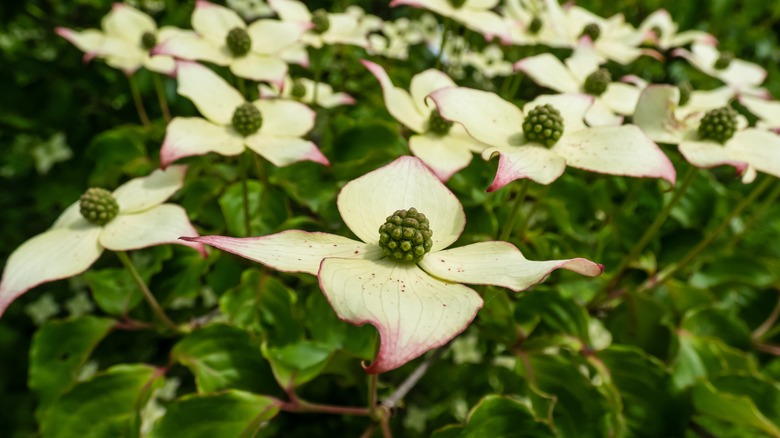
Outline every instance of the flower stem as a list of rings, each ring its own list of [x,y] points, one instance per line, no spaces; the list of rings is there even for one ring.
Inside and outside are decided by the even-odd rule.
[[[132,97],[139,117],[142,123],[145,128],[149,128],[151,124],[148,116],[143,104],[138,87],[134,79],[134,76],[128,76],[128,78],[130,85]]]
[[[368,403],[369,415],[372,419],[376,417],[377,407],[377,394],[378,378],[378,374],[369,374],[368,397]]]
[[[448,346],[442,346],[434,351],[434,353],[427,357],[398,387],[394,393],[382,401],[381,405],[388,409],[392,409],[407,395],[410,390],[414,388],[419,381],[423,377],[434,362],[439,359],[446,350]]]
[[[246,237],[251,235],[251,218],[248,191],[248,175],[249,161],[251,158],[247,155],[253,152],[247,151],[243,154],[241,167],[242,190],[244,217],[245,233]]]
[[[171,116],[165,92],[162,81],[159,75],[153,74],[153,79],[157,96],[161,111],[166,122],[171,122]]]
[[[729,225],[732,220],[736,217],[762,193],[765,191],[774,180],[772,177],[767,177],[751,191],[748,196],[742,199],[721,223],[718,227],[708,234],[680,260],[663,270],[658,274],[641,285],[639,289],[640,292],[663,283],[689,264],[694,259],[716,239]]]
[[[550,184],[542,187],[535,197],[536,201],[532,203],[531,209],[528,214],[524,215],[519,224],[516,228],[516,232],[521,238],[523,241],[522,237],[525,233],[526,228],[529,222],[531,217],[533,217],[536,212],[541,204],[539,200],[544,198],[550,189]]]
[[[761,339],[772,327],[780,316],[780,291],[775,291],[778,292],[778,299],[776,304],[772,311],[765,321],[757,328],[752,332],[752,338],[756,340]]]
[[[312,98],[312,105],[317,105],[319,86],[321,80],[322,74],[322,59],[324,56],[324,52],[325,48],[322,48],[317,51],[317,57],[312,56],[313,85]]]
[[[441,61],[446,43],[451,29],[451,24],[449,18],[445,18],[444,23],[444,29],[442,34],[442,38],[440,44],[439,51],[436,57],[435,62],[435,68],[439,69],[441,65]]]
[[[523,180],[516,194],[516,196],[508,217],[504,225],[499,236],[499,240],[506,241],[512,233],[520,210],[525,200],[525,199],[529,184],[527,180]]]
[[[138,286],[141,290],[143,295],[150,306],[153,312],[167,327],[176,332],[180,332],[182,331],[176,324],[172,322],[150,291],[143,280],[126,252],[122,251],[117,251],[116,253],[121,262],[131,275]]]
[[[624,257],[619,266],[616,268],[611,281],[607,285],[606,290],[610,291],[616,286],[629,266],[647,245],[656,235],[671,213],[672,209],[677,205],[695,177],[698,169],[694,166],[690,166],[685,175],[683,180],[668,203],[656,217],[653,223],[647,228],[645,232],[630,250],[626,257]]]
[[[780,183],[774,187],[774,188],[746,222],[745,223],[742,228],[743,231],[734,235],[730,241],[726,244],[726,248],[729,249],[733,248],[743,236],[745,231],[751,229],[756,222],[763,217],[769,208],[775,205],[775,202],[780,195]]]

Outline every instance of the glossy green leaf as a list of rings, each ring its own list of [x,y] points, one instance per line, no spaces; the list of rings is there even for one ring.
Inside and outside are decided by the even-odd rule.
[[[555,436],[551,428],[546,424],[535,419],[533,414],[527,406],[513,399],[494,395],[483,398],[470,413],[467,423],[460,435],[461,438],[470,438],[493,437],[497,438],[546,437],[551,437]]]
[[[519,321],[527,321],[539,317],[540,321],[531,334],[536,335],[567,335],[575,337],[585,343],[589,343],[588,322],[588,314],[584,307],[572,299],[563,297],[557,291],[530,291],[520,295],[515,305],[515,318]]]
[[[266,422],[270,421],[279,412],[276,399],[237,390],[230,390],[219,394],[191,395],[180,398],[167,407],[166,413],[155,425],[147,438],[166,438],[175,437],[202,438],[225,437],[254,437],[262,430]]]
[[[111,268],[100,270],[91,270],[85,273],[84,277],[91,290],[93,299],[102,310],[111,315],[121,316],[125,315],[143,300],[143,296],[140,290],[130,274],[125,269],[115,268]]]
[[[737,394],[722,390],[712,383],[708,382],[702,382],[693,388],[692,395],[693,405],[698,414],[708,416],[744,427],[759,429],[770,436],[780,436],[780,427],[777,422],[780,418],[779,400],[780,386],[766,382],[767,389],[772,392],[772,405],[774,418],[769,418],[756,407],[756,403],[744,392],[750,392],[739,388]]]
[[[284,388],[301,385],[313,379],[322,372],[328,363],[332,350],[308,341],[301,341],[296,343],[276,348],[264,346],[263,353],[268,360],[279,385]]]
[[[678,338],[678,346],[676,355],[670,364],[673,384],[675,388],[682,389],[695,384],[698,380],[730,372],[743,373],[750,373],[757,372],[757,366],[754,358],[750,355],[727,345],[719,339],[698,337],[688,333],[682,332]]]
[[[278,389],[274,383],[268,362],[263,358],[260,348],[260,342],[251,338],[248,333],[238,328],[221,324],[212,324],[191,333],[177,343],[171,351],[171,358],[185,366],[194,374],[199,393],[209,393],[225,389],[238,389],[259,392],[270,392]]]
[[[140,425],[139,411],[147,401],[153,389],[162,384],[162,379],[155,376],[156,368],[146,365],[118,365],[96,375],[87,381],[79,383],[61,397],[52,405],[41,423],[41,433],[44,438],[67,438],[84,436],[99,437],[125,437],[138,436]]]
[[[54,401],[75,384],[81,369],[98,343],[108,334],[115,324],[114,319],[85,316],[74,319],[48,322],[35,333],[30,352],[30,361],[28,382],[29,388],[35,392],[39,400],[38,413],[41,417]]]
[[[629,294],[624,299],[622,303],[609,313],[605,322],[605,326],[612,334],[614,343],[620,343],[636,346],[661,359],[668,357],[673,335],[670,325],[671,313],[664,306],[654,299],[645,295]]]

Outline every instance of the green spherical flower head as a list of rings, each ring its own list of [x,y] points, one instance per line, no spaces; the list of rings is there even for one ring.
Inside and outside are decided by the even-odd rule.
[[[538,17],[534,16],[528,27],[528,31],[532,34],[537,34],[541,29],[543,24],[542,20]]]
[[[693,88],[689,81],[684,81],[679,83],[677,87],[678,87],[680,94],[679,102],[679,106],[683,106],[687,104],[690,100],[691,95]]]
[[[89,188],[80,198],[79,202],[80,212],[85,219],[94,224],[101,225],[105,225],[116,217],[119,211],[119,207],[117,202],[110,191],[100,188]]]
[[[449,131],[453,124],[453,122],[448,121],[442,118],[438,111],[434,109],[431,113],[428,122],[428,131],[441,136],[446,135]]]
[[[245,29],[239,27],[235,27],[227,35],[226,41],[228,48],[233,55],[239,57],[246,55],[250,51],[252,42],[250,37]]]
[[[606,68],[601,68],[589,75],[585,80],[583,88],[585,92],[594,96],[598,96],[604,93],[612,79],[610,72]]]
[[[704,140],[705,139],[713,140],[719,143],[723,144],[733,136],[737,129],[737,115],[736,111],[729,107],[724,107],[707,112],[701,120],[698,130],[699,137]]]
[[[419,212],[414,207],[407,210],[396,210],[379,229],[380,238],[378,243],[388,258],[400,262],[414,263],[420,261],[426,253],[432,249],[432,232],[429,227],[429,222],[425,215]]]
[[[450,5],[454,8],[457,9],[462,7],[466,2],[466,0],[449,0]]]
[[[722,70],[728,68],[734,58],[733,54],[729,52],[721,52],[720,57],[716,61],[714,65],[715,69]]]
[[[262,125],[262,115],[257,107],[250,103],[244,103],[235,109],[232,118],[232,125],[235,131],[244,136],[250,135],[258,131]]]
[[[295,80],[292,85],[291,91],[290,95],[294,98],[299,99],[303,98],[306,94],[306,89],[303,83],[299,80]]]
[[[330,23],[327,11],[323,9],[317,9],[312,15],[311,21],[313,25],[313,31],[319,34],[325,33],[330,27]]]
[[[594,23],[590,23],[584,27],[581,34],[580,33],[580,37],[584,36],[588,36],[594,42],[600,35],[600,28],[598,24]]]
[[[543,144],[549,147],[555,144],[560,138],[564,129],[563,119],[559,111],[550,104],[543,104],[535,107],[527,114],[523,122],[522,128],[525,136],[528,141]]]
[[[157,38],[155,34],[151,32],[144,32],[141,38],[141,44],[144,49],[149,50],[156,46],[157,42]]]

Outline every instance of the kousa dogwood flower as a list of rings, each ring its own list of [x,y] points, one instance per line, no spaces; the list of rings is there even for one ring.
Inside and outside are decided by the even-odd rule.
[[[731,53],[721,52],[712,44],[693,43],[690,51],[686,49],[675,49],[672,55],[684,58],[692,64],[695,68],[704,73],[720,80],[733,90],[734,95],[741,95],[745,94],[763,97],[768,97],[768,92],[760,86],[766,78],[767,73],[765,69],[757,64],[735,58]]]
[[[649,35],[652,31],[652,40],[657,47],[665,51],[673,48],[677,48],[692,43],[702,43],[712,45],[718,44],[715,37],[705,32],[697,30],[691,30],[678,32],[679,26],[672,18],[670,13],[664,9],[659,9],[652,13],[643,20],[638,29]]]
[[[472,137],[490,146],[481,153],[486,161],[498,153],[500,157],[497,173],[488,191],[494,191],[517,179],[528,178],[541,184],[550,184],[563,174],[566,165],[599,173],[639,177],[663,178],[674,184],[676,175],[673,165],[656,144],[634,125],[587,127],[583,120],[593,101],[593,96],[581,94],[568,94],[541,96],[526,105],[523,110],[493,93],[467,88],[442,88],[430,94],[442,118],[461,124]]]
[[[227,0],[227,6],[240,14],[245,19],[249,21],[262,17],[268,17],[273,15],[273,11],[267,3],[263,0]]]
[[[431,11],[459,22],[468,28],[483,35],[488,42],[496,38],[507,44],[510,42],[510,23],[491,10],[498,6],[499,0],[394,0],[390,2],[391,7],[406,5]]]
[[[84,57],[85,63],[95,57],[104,59],[109,66],[119,69],[129,76],[142,67],[155,72],[171,75],[175,69],[174,59],[169,56],[158,55],[154,56],[149,52],[157,43],[178,34],[179,30],[171,27],[158,28],[154,20],[147,14],[123,3],[115,3],[111,11],[103,19],[101,23],[102,30],[92,29],[81,31],[60,27],[56,28],[55,32],[70,42],[85,53]]]
[[[507,76],[512,74],[513,70],[512,63],[505,60],[503,52],[501,48],[494,44],[486,46],[482,51],[468,51],[463,54],[462,61],[464,65],[468,65],[474,68],[487,78],[492,78],[498,76]]]
[[[459,238],[466,223],[461,203],[418,158],[402,157],[389,164],[347,183],[338,195],[337,206],[346,225],[360,240],[323,233],[292,230],[261,237],[237,238],[219,236],[183,237],[187,241],[204,243],[285,272],[300,272],[318,276],[320,287],[339,318],[356,325],[371,324],[379,330],[381,344],[376,358],[365,370],[370,373],[381,373],[400,367],[429,350],[445,344],[466,328],[483,304],[480,294],[460,283],[497,285],[516,291],[524,290],[538,283],[554,270],[560,268],[588,276],[598,276],[604,267],[583,258],[547,261],[529,261],[511,243],[496,241],[477,243],[456,248],[446,249]]]
[[[322,82],[316,82],[306,78],[301,78],[293,79],[288,76],[284,80],[284,86],[280,89],[274,85],[270,85],[260,84],[258,88],[259,92],[259,96],[263,99],[280,97],[286,99],[291,99],[298,100],[306,104],[317,105],[327,108],[331,108],[343,105],[352,105],[356,102],[354,98],[348,94],[341,92],[335,92],[330,84]],[[314,103],[315,87],[317,100]]]
[[[194,62],[180,61],[177,66],[178,92],[192,101],[204,117],[176,117],[168,125],[160,156],[161,166],[165,167],[179,158],[213,152],[227,156],[233,156],[243,153],[247,147],[277,166],[285,166],[298,161],[307,160],[329,165],[328,160],[311,141],[301,138],[313,128],[316,114],[303,103],[281,99],[258,100],[250,103],[245,101],[240,93],[210,69]]]
[[[156,46],[151,53],[169,55],[179,59],[204,61],[223,66],[229,66],[232,73],[239,77],[257,81],[269,81],[281,85],[288,69],[284,54],[285,50],[293,50],[295,45],[309,26],[304,24],[267,19],[258,20],[247,26],[242,18],[233,10],[201,0],[197,0],[191,20],[194,31],[182,32]],[[308,60],[300,60],[297,51],[294,57],[299,62],[306,64]]]
[[[727,86],[721,87],[711,90],[695,90],[687,83],[683,83],[678,86],[680,90],[680,97],[679,102],[675,107],[675,117],[679,119],[685,119],[691,117],[695,117],[703,113],[713,109],[725,106],[735,97],[734,90]],[[620,79],[627,83],[629,83],[637,87],[640,91],[645,89],[652,84],[637,76],[633,75],[627,75]],[[638,103],[638,99],[634,102]]]
[[[342,44],[363,47],[368,47],[367,35],[377,23],[369,16],[357,16],[353,13],[330,13],[324,10],[318,10],[312,13],[304,3],[294,0],[269,0],[269,4],[283,22],[297,23],[311,29],[300,38],[303,44],[316,48],[320,48],[324,45]]]
[[[681,153],[689,163],[697,167],[708,168],[723,165],[729,165],[735,167],[743,183],[751,183],[755,178],[758,171],[780,177],[780,136],[773,132],[761,129],[747,127],[747,120],[729,107],[715,109],[705,114],[680,120],[675,117],[674,108],[679,100],[679,90],[675,87],[663,85],[650,85],[643,91],[638,103],[634,118],[635,122],[652,138],[665,143],[677,144]]]
[[[510,39],[513,44],[522,45],[545,45],[551,47],[570,47],[571,39],[568,32],[565,28],[565,15],[557,0],[505,0],[502,11],[504,17],[512,23],[510,27]]]
[[[621,13],[605,19],[581,7],[571,4],[564,9],[554,1],[550,1],[547,6],[552,9],[550,13],[556,23],[562,23],[558,29],[568,34],[568,47],[575,48],[583,36],[587,36],[593,41],[594,49],[603,62],[611,60],[624,65],[631,63],[640,56],[645,55],[661,59],[661,55],[654,50],[638,47],[650,36],[645,32],[638,30],[627,22]]]
[[[409,139],[409,146],[412,153],[430,167],[442,181],[447,181],[453,174],[467,166],[471,160],[473,152],[479,153],[487,146],[475,140],[460,126],[450,123],[440,118],[434,106],[425,99],[433,91],[448,87],[454,87],[455,83],[446,74],[434,69],[430,69],[416,75],[411,79],[410,92],[393,85],[392,81],[382,67],[369,61],[363,60],[363,64],[378,80],[382,88],[385,105],[392,116],[415,133]]]
[[[588,37],[583,37],[571,56],[563,62],[550,53],[546,53],[522,59],[514,64],[515,69],[521,71],[538,84],[562,93],[585,93],[594,96],[593,104],[586,115],[586,122],[592,126],[621,125],[623,120],[623,116],[632,115],[640,92],[639,88],[623,82],[614,82],[609,71],[600,67],[601,61]]]
[[[49,230],[28,240],[13,252],[7,260],[0,283],[0,315],[18,297],[34,287],[43,283],[66,278],[82,273],[96,261],[105,249],[113,251],[126,251],[164,244],[184,244],[193,248],[205,255],[203,245],[197,242],[183,242],[177,238],[182,235],[197,235],[183,208],[164,202],[182,187],[186,166],[172,166],[166,170],[156,170],[148,176],[128,181],[112,192],[97,188],[91,188],[76,202],[66,209]]]
[[[739,97],[739,101],[752,113],[759,118],[755,127],[767,129],[780,133],[780,102],[775,100],[770,100],[746,95]]]

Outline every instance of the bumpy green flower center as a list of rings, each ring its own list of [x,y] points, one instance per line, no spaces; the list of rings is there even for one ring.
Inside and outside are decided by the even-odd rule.
[[[723,144],[733,136],[737,129],[737,115],[736,111],[729,107],[724,107],[707,112],[701,120],[698,130],[699,138],[713,140],[719,143]]]
[[[157,38],[155,34],[151,32],[144,32],[141,38],[141,44],[144,49],[149,50],[156,46],[157,42]]]
[[[595,41],[600,35],[600,28],[598,24],[594,23],[590,23],[584,27],[580,36],[588,36],[591,40]]]
[[[246,55],[251,48],[252,41],[249,35],[245,29],[237,27],[228,32],[226,39],[226,43],[230,51],[234,56],[239,57]]]
[[[543,144],[549,147],[555,144],[560,138],[564,129],[563,119],[559,111],[550,104],[543,104],[535,107],[527,114],[523,122],[522,128],[527,141]]]
[[[312,15],[312,19],[311,19],[313,26],[312,30],[319,34],[325,33],[330,27],[330,23],[327,11],[323,9],[317,9]]]
[[[420,261],[426,253],[432,249],[432,232],[429,227],[429,222],[425,215],[419,212],[414,207],[407,210],[398,210],[393,213],[379,229],[380,238],[378,243],[388,258],[400,262],[412,263]]]
[[[290,93],[293,98],[300,99],[304,97],[306,93],[306,89],[303,83],[299,80],[295,80],[292,85],[291,92],[292,93]]]
[[[250,135],[258,131],[262,125],[263,118],[258,108],[250,103],[244,103],[235,109],[232,118],[232,125],[235,131],[244,136]]]
[[[728,68],[734,58],[733,54],[729,52],[722,52],[719,57],[716,61],[714,65],[715,69],[722,70]]]
[[[450,5],[454,8],[457,9],[462,7],[466,2],[466,0],[449,0]]]
[[[528,31],[532,34],[537,34],[541,29],[543,24],[542,20],[538,17],[534,16],[528,27]]]
[[[453,123],[442,118],[438,111],[434,109],[431,113],[428,122],[428,131],[441,136],[446,135],[452,127]]]
[[[119,211],[119,206],[112,193],[107,190],[100,188],[89,188],[80,198],[79,202],[80,212],[83,217],[90,222],[99,225],[105,225],[116,217]]]
[[[679,90],[680,94],[679,102],[679,106],[683,106],[687,104],[690,100],[693,89],[692,85],[687,81],[682,81],[677,86]]]
[[[589,75],[584,82],[583,88],[586,93],[596,96],[598,96],[604,93],[612,79],[610,72],[606,68],[601,68]]]

